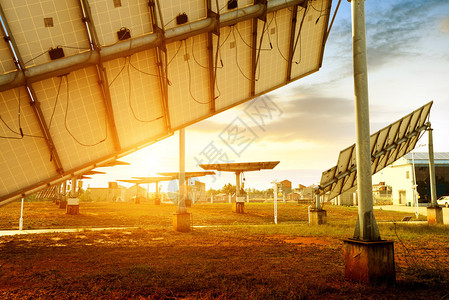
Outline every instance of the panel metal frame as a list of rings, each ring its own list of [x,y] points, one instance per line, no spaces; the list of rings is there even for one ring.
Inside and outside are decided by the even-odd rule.
[[[423,106],[370,136],[371,144],[371,166],[372,174],[374,174],[395,161],[407,153],[412,151],[423,134],[425,130],[428,130],[428,124],[426,123],[429,118],[430,110],[433,100]],[[356,177],[357,167],[355,159],[355,144],[340,152],[339,158],[336,166],[329,169],[322,174],[321,181],[318,188],[321,195],[330,192],[329,199],[333,198],[352,188],[356,185]],[[391,139],[390,132],[393,136]]]

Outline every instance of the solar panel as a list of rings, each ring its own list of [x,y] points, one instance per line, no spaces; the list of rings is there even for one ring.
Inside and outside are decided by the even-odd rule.
[[[322,62],[331,4],[331,0],[239,0],[237,7],[228,6],[227,0],[210,1],[199,0],[183,1],[140,0],[130,1],[106,0],[26,0],[3,0],[0,7],[1,32],[5,41],[0,47],[0,176],[0,206],[18,198],[115,160],[173,134],[173,132],[270,91],[318,70]]]
[[[370,136],[371,152],[371,168],[372,174],[376,173],[414,149],[419,139],[427,127],[426,123],[428,119],[433,100],[423,106],[397,121],[373,134]],[[355,144],[340,152],[337,165],[323,172],[319,188],[321,194],[329,193],[329,200],[353,188],[357,183],[357,170]]]
[[[200,164],[199,166],[205,170],[227,171],[234,172],[238,172],[259,171],[265,169],[272,169],[278,165],[280,161],[268,161],[266,162],[255,162],[233,163],[211,164]]]

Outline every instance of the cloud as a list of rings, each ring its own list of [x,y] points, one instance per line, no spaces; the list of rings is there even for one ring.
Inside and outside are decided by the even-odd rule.
[[[353,102],[346,99],[321,96],[311,96],[293,101],[291,101],[283,104],[284,115],[278,120],[269,124],[267,128],[269,135],[264,136],[265,141],[280,142],[289,142],[297,140],[322,143],[326,144],[329,141],[344,138],[353,135],[354,129],[353,125],[354,121],[354,113]]]
[[[423,54],[427,50],[416,46],[420,44],[422,39],[428,36],[430,32],[436,32],[436,30],[430,28],[435,25],[430,21],[442,11],[447,11],[449,7],[447,0],[434,0],[426,1],[404,0],[403,1],[375,2],[366,2],[366,25],[368,60],[368,66],[371,71],[378,69],[397,58],[406,56],[415,57]],[[349,7],[342,6],[339,12],[328,41],[327,50],[333,56],[325,58],[338,62],[346,69],[352,65],[352,61],[347,59],[347,53],[352,53],[352,36],[351,15]],[[440,24],[440,31],[447,34],[449,33],[449,21],[446,17]]]
[[[442,19],[439,25],[439,30],[444,34],[449,34],[449,17],[446,17]]]

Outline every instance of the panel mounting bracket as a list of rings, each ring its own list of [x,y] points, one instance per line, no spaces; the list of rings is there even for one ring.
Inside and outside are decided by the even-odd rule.
[[[220,29],[219,31],[220,26],[219,25],[220,23],[219,18],[220,20],[220,15],[217,13],[216,13],[209,8],[207,11],[207,17],[210,18],[214,18],[215,20],[214,29],[212,31],[217,37],[220,33]]]
[[[267,0],[255,0],[255,4],[262,4],[264,6],[263,11],[263,13],[257,18],[261,20],[261,21],[266,22],[267,18]]]

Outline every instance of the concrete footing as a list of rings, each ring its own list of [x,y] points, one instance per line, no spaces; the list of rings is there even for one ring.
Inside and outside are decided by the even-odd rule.
[[[240,202],[233,202],[232,205],[232,211],[236,213],[240,213],[243,214],[244,212],[244,203]]]
[[[427,207],[427,218],[428,224],[442,224],[444,223],[443,218],[443,214],[442,207]]]
[[[66,208],[66,214],[71,215],[78,215],[79,213],[79,205],[67,205]]]
[[[350,239],[343,240],[344,246],[345,278],[365,283],[376,285],[389,285],[395,283],[396,279],[395,273],[394,252],[394,245],[393,241],[372,241],[372,242]]]
[[[59,204],[59,208],[62,209],[66,209],[67,203],[67,201],[62,200],[57,204]]]
[[[190,213],[175,213],[173,219],[173,228],[175,231],[182,232],[188,232],[191,230],[190,217]]]
[[[67,202],[66,209],[66,214],[73,215],[78,215],[79,213],[79,199],[77,198],[68,198],[66,204]]]
[[[327,213],[326,210],[322,210],[312,209],[310,210],[309,219],[309,225],[319,225],[326,224],[327,220],[326,222]]]

